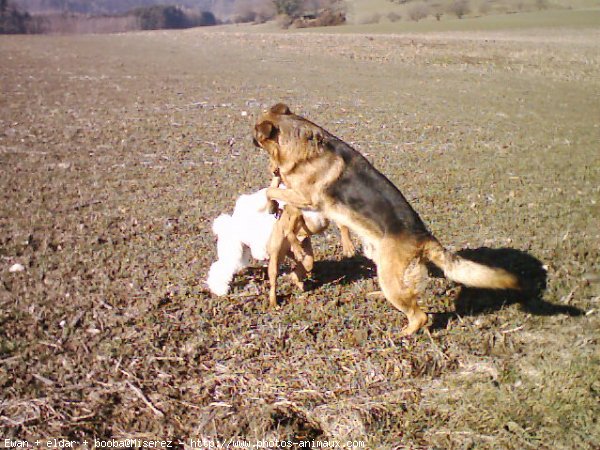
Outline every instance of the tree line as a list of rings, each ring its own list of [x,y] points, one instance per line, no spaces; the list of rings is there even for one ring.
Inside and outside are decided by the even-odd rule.
[[[19,11],[16,7],[7,0],[0,0],[0,33],[5,34],[19,34],[26,33],[28,24],[32,18],[28,13]]]
[[[120,7],[144,4],[120,13],[90,13],[90,11],[115,11],[120,6],[111,0],[94,0],[83,3],[79,0],[23,0],[22,4],[31,8],[30,12],[21,11],[9,0],[0,0],[0,33],[26,33],[33,34],[56,33],[90,33],[121,32],[138,30],[175,29],[215,25],[219,23],[237,23],[244,22],[261,23],[275,18],[282,28],[294,27],[301,28],[305,27],[337,25],[345,23],[346,19],[345,1],[340,0],[178,0],[178,6],[152,4],[161,0],[122,0]],[[223,18],[218,19],[214,11],[219,11]],[[212,9],[198,10],[198,5]]]
[[[163,29],[179,29],[195,27],[216,25],[218,21],[213,12],[188,10],[180,6],[166,5],[155,5],[143,7],[139,7],[122,14],[108,15],[94,15],[70,12],[52,12],[44,14],[32,14],[20,11],[10,0],[0,0],[0,34],[35,34],[58,33],[95,33]]]

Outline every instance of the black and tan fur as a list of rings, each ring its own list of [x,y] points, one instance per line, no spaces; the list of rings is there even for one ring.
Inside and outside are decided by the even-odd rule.
[[[427,324],[427,315],[418,307],[417,300],[420,281],[424,274],[424,262],[429,261],[441,268],[448,278],[468,286],[497,289],[517,289],[519,284],[516,277],[502,269],[493,268],[464,259],[444,249],[431,233],[395,185],[379,172],[358,152],[346,143],[310,121],[292,113],[285,104],[277,104],[261,115],[254,128],[254,143],[269,153],[271,167],[276,167],[287,189],[269,188],[266,195],[272,200],[283,201],[300,209],[313,209],[321,212],[328,218],[358,234],[371,250],[371,256],[377,267],[379,282],[384,295],[395,307],[407,315],[408,324],[402,332],[403,336],[412,334]]]

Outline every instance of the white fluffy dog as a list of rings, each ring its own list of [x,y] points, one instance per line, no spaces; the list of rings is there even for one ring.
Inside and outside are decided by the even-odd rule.
[[[208,274],[207,283],[211,292],[219,296],[228,294],[233,276],[242,269],[249,265],[252,257],[258,260],[267,260],[269,256],[267,249],[268,242],[276,219],[275,215],[268,213],[269,202],[264,188],[253,194],[243,194],[238,198],[232,215],[222,214],[213,221],[213,233],[218,236],[217,246],[218,260],[211,265]]]
[[[270,202],[267,198],[266,188],[251,194],[243,194],[238,198],[232,215],[222,214],[213,221],[213,232],[217,237],[217,248],[218,260],[212,264],[208,272],[207,283],[211,292],[218,296],[228,295],[233,276],[241,270],[249,265],[252,258],[263,261],[269,259],[268,245],[277,217],[273,214],[269,214]],[[302,215],[312,230],[323,230],[328,226],[328,222],[322,214],[314,211],[303,211]],[[283,207],[284,203],[280,202],[279,206]]]

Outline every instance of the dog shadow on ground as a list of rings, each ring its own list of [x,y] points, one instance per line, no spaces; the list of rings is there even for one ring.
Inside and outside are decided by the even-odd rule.
[[[367,279],[373,279],[376,275],[376,268],[373,262],[364,256],[358,254],[351,257],[345,257],[340,260],[316,260],[310,277],[305,280],[305,291],[309,292],[317,289],[329,284],[334,284],[347,285],[360,280]],[[248,284],[250,280],[256,280],[260,283],[267,283],[268,277],[266,266],[249,266],[239,275],[233,281],[232,286],[243,290]],[[278,282],[279,286],[284,288],[279,290],[278,294],[278,298],[285,299],[297,292],[293,286],[290,292],[284,294],[286,284],[290,282],[289,278],[286,280],[280,276],[290,274],[292,267],[287,260],[280,268],[278,275],[280,277]]]
[[[431,330],[446,328],[449,319],[458,315],[462,317],[491,313],[511,304],[519,304],[523,311],[534,315],[547,316],[563,314],[571,316],[580,316],[584,314],[582,310],[573,306],[556,304],[545,301],[543,296],[547,286],[547,274],[542,262],[528,253],[516,249],[508,248],[493,249],[485,247],[474,249],[465,249],[456,253],[462,257],[488,266],[502,268],[514,274],[519,278],[522,289],[517,291],[509,290],[496,290],[462,287],[455,301],[455,311],[434,314]],[[431,271],[433,276],[444,276],[435,268]]]
[[[347,257],[340,260],[321,260],[315,261],[312,276],[311,289],[315,289],[327,284],[336,283],[344,285],[360,280],[373,278],[376,274],[376,269],[374,263],[367,258],[361,255],[356,255],[352,257]]]

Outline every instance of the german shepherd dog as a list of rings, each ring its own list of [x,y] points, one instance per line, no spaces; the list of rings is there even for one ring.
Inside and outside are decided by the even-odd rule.
[[[426,271],[425,262],[429,261],[439,267],[449,279],[471,287],[498,289],[519,289],[518,278],[503,269],[489,267],[463,258],[446,250],[430,232],[396,186],[377,170],[355,149],[313,122],[292,113],[287,105],[278,103],[260,115],[253,132],[254,144],[268,151],[271,168],[276,167],[287,189],[271,187],[266,191],[269,199],[285,202],[300,209],[311,209],[321,212],[328,218],[348,228],[361,237],[377,267],[378,280],[385,298],[408,317],[408,325],[401,331],[401,336],[411,335],[426,325],[429,317],[417,305],[420,282]]]

